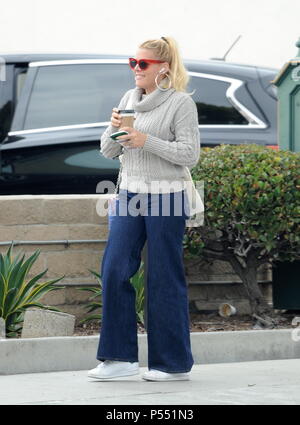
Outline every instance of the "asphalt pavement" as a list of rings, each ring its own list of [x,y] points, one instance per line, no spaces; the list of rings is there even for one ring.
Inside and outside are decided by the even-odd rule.
[[[0,405],[7,405],[300,405],[300,359],[288,359],[286,360],[272,360],[232,363],[204,364],[192,366],[191,381],[156,382],[144,381],[141,376],[146,367],[139,368],[142,374],[103,382],[88,378],[86,370],[74,371],[22,374],[0,376]]]

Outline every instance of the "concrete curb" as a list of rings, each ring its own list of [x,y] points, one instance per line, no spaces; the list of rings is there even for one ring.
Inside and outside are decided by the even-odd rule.
[[[87,370],[94,367],[99,362],[95,359],[99,336],[88,336],[78,337],[60,337],[17,339],[0,340],[0,374],[11,374],[79,370]],[[279,330],[260,330],[220,332],[191,333],[192,350],[195,364],[202,364],[225,363],[300,358],[300,341],[293,341],[292,332],[295,328]],[[138,334],[139,360],[141,368],[147,366],[147,334]]]

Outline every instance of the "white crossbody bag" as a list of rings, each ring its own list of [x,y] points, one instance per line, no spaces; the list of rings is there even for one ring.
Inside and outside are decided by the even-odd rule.
[[[189,204],[189,208],[190,216],[188,220],[186,220],[186,227],[196,227],[203,226],[204,222],[204,212],[205,208],[200,194],[196,188],[189,169],[188,167],[185,167],[186,177],[185,184],[186,192]]]

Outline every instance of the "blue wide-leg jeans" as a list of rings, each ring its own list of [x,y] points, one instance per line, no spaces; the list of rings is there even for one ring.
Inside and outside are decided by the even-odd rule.
[[[188,294],[183,262],[183,239],[187,215],[184,210],[186,195],[184,191],[167,194],[141,194],[133,199],[136,193],[120,190],[116,211],[109,219],[109,235],[101,266],[103,309],[100,336],[97,354],[97,360],[113,360],[138,362],[137,323],[135,305],[135,290],[129,280],[138,271],[141,261],[141,255],[146,239],[148,252],[147,295],[147,320],[148,368],[171,373],[181,373],[190,371],[194,362],[191,350],[189,323]]]

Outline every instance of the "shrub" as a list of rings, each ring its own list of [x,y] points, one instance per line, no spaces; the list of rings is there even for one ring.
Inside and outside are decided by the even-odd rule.
[[[281,261],[293,261],[300,258],[300,154],[287,151],[276,151],[257,145],[243,145],[237,146],[223,145],[212,149],[204,148],[199,162],[192,172],[193,180],[198,181],[204,181],[205,207],[205,218],[203,227],[187,229],[184,241],[184,247],[189,254],[208,259],[217,259],[229,262],[242,281],[246,289],[253,314],[260,313],[270,313],[270,309],[263,297],[257,282],[257,270],[260,265],[267,263],[272,264],[274,260]]]

